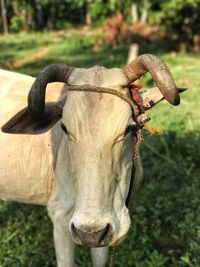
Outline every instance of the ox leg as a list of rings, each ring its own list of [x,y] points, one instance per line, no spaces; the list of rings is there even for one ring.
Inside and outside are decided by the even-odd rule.
[[[54,231],[53,229],[55,247],[57,260],[57,267],[74,267],[76,266],[74,260],[74,251],[75,245],[71,237],[71,235],[68,229],[70,218],[71,220],[71,214],[67,214],[61,210],[57,209],[56,210],[50,206],[48,206],[48,211],[53,223]]]
[[[108,247],[101,247],[97,248],[91,248],[91,255],[92,259],[93,267],[105,267],[108,262]]]

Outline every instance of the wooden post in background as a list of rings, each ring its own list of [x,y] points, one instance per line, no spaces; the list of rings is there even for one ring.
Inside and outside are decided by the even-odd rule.
[[[128,55],[127,64],[128,64],[132,61],[136,59],[139,55],[139,45],[136,43],[132,43],[129,47],[129,51]]]

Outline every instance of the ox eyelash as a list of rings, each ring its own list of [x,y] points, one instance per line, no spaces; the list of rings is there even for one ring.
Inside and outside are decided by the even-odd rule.
[[[68,132],[66,127],[61,121],[61,128],[67,136]]]
[[[69,140],[73,141],[74,143],[76,140],[76,139],[73,134],[70,133],[67,129],[63,122],[61,122],[61,128],[66,135],[68,136]]]
[[[124,133],[120,134],[115,140],[115,144],[116,144],[124,140],[127,135],[130,134],[135,136],[135,135],[137,128],[136,129],[135,125],[129,125],[126,129]]]

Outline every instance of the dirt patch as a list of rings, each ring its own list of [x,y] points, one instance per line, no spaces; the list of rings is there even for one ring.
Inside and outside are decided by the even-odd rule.
[[[38,51],[29,56],[26,57],[20,60],[19,60],[12,62],[8,62],[5,64],[8,69],[13,70],[17,68],[22,67],[27,63],[32,62],[30,61],[35,61],[36,59],[44,57],[47,53],[49,49],[46,45],[45,47],[44,47]]]

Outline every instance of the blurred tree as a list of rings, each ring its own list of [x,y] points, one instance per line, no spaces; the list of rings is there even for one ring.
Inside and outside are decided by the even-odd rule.
[[[38,30],[43,29],[44,25],[43,15],[42,2],[44,1],[39,0],[35,0],[35,7],[34,5],[35,9],[36,25],[36,29]]]
[[[146,23],[148,18],[148,12],[150,8],[151,4],[149,0],[145,0],[139,1],[140,0],[136,0],[132,2],[131,7],[132,22],[135,23],[139,21],[143,21],[141,22]]]
[[[58,1],[59,0],[51,0],[50,3],[50,13],[49,28],[53,30],[57,29],[56,28],[57,13]]]
[[[8,33],[8,29],[7,14],[7,10],[5,0],[1,0],[1,8],[2,18],[3,30],[4,34],[7,34]]]
[[[195,40],[199,39],[200,35],[200,0],[178,0],[168,1],[164,0],[161,6],[163,12],[163,16],[161,22],[162,26],[170,37],[179,43],[179,48],[183,53],[189,46],[194,45]]]
[[[33,13],[32,7],[29,1],[29,4],[28,1],[24,0],[12,0],[14,1],[9,1],[10,5],[9,11],[10,10],[9,14],[10,18],[10,30],[14,32],[18,32],[22,30],[26,30],[27,31],[32,27],[33,21],[32,17]]]

